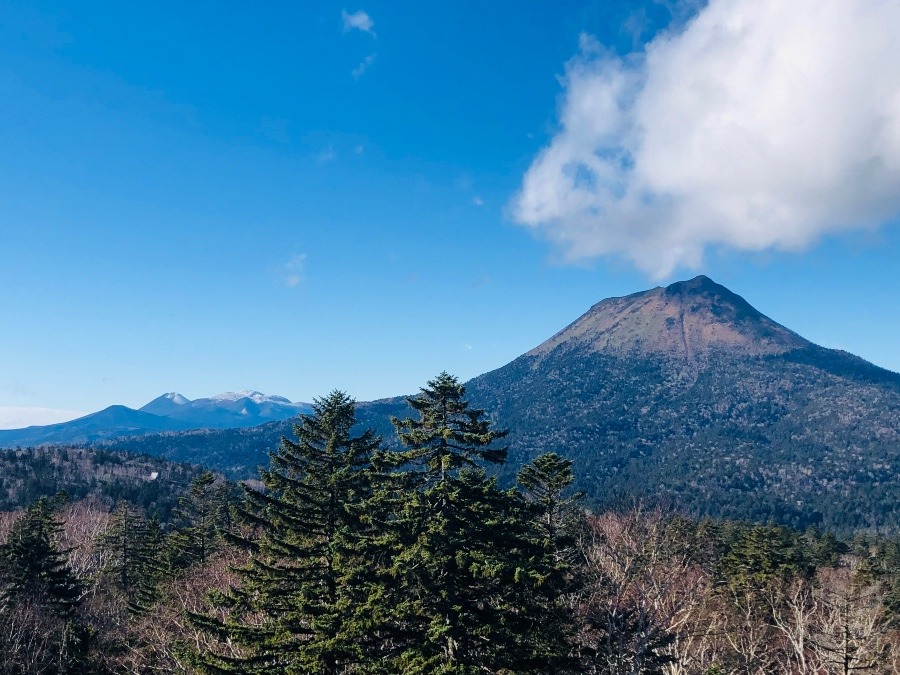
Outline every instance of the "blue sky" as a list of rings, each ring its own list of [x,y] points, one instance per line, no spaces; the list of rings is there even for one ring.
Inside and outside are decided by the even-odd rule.
[[[900,98],[891,72],[879,94],[812,124],[798,112],[830,95],[840,100],[898,56],[858,46],[880,43],[876,34],[846,37],[845,85],[769,90],[765,114],[741,120],[743,92],[758,88],[756,70],[720,72],[706,63],[743,63],[757,40],[791,45],[794,16],[747,17],[745,0],[709,3],[604,2],[305,3],[179,3],[1,4],[0,21],[0,312],[6,321],[0,337],[0,419],[50,421],[54,410],[90,412],[117,402],[136,407],[169,390],[194,398],[248,387],[305,401],[339,387],[361,400],[412,392],[443,368],[465,379],[503,365],[548,337],[599,300],[704,273],[743,295],[763,312],[818,343],[848,350],[899,371],[900,184],[894,181]],[[705,92],[726,77],[725,93],[672,112],[685,86],[677,64],[695,74]],[[736,140],[766,132],[802,130],[757,155]],[[829,82],[834,63],[811,52],[803,82]],[[827,35],[845,21],[837,10],[813,12]],[[721,34],[725,16],[747,21],[740,39]],[[885,8],[871,31],[892,30],[894,14]],[[886,140],[870,149],[877,119]],[[708,158],[741,157],[722,168]]]

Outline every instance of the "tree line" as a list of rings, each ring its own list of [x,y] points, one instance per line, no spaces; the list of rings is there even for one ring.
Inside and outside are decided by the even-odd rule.
[[[689,519],[657,511],[591,514],[575,491],[571,461],[546,452],[520,469],[516,487],[500,486],[494,470],[505,462],[504,433],[467,402],[462,383],[443,372],[408,401],[414,415],[393,421],[401,448],[389,450],[374,432],[356,428],[355,402],[343,392],[331,392],[294,426],[295,439],[284,438],[257,483],[236,487],[208,472],[198,477],[181,499],[172,524],[161,523],[123,500],[111,514],[85,504],[41,499],[15,518],[0,519],[0,671],[10,673],[150,673],[154,672],[379,674],[574,673],[657,674],[897,672],[900,663],[900,540],[860,537],[847,543],[817,531],[801,533],[783,526]]]

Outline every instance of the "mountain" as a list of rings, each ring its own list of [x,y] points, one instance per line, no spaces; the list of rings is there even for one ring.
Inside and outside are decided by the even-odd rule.
[[[141,411],[160,416],[167,416],[178,413],[185,406],[191,404],[190,400],[178,393],[174,392],[169,392],[158,397],[140,408]]]
[[[808,347],[811,343],[760,313],[742,298],[705,276],[699,276],[689,281],[677,282],[665,288],[659,287],[624,297],[603,300],[574,322],[525,355],[540,359],[560,349],[564,351],[587,351],[606,354],[615,357],[661,359],[694,373],[698,372],[714,353],[749,356],[780,354],[800,348]]]
[[[144,406],[140,410],[187,423],[190,428],[207,428],[216,429],[237,428],[257,426],[271,421],[282,420],[312,411],[309,403],[294,403],[284,397],[264,394],[257,391],[224,392],[213,397],[190,400],[179,394],[173,392],[162,395]]]
[[[819,347],[762,314],[739,296],[704,276],[601,302],[545,342],[506,365],[466,383],[471,404],[486,409],[498,426],[509,429],[510,460],[500,471],[501,480],[512,481],[518,466],[542,452],[554,451],[573,459],[580,487],[598,509],[640,502],[674,507],[692,514],[777,521],[797,527],[820,526],[840,531],[868,528],[896,531],[900,528],[900,488],[895,475],[900,463],[900,376],[845,352]],[[256,428],[163,433],[114,443],[111,447],[210,464],[236,475],[251,475],[290,430],[290,422],[272,422]],[[394,442],[389,417],[412,415],[403,397],[359,404],[359,425],[377,429],[388,443]]]
[[[49,444],[81,444],[122,437],[139,436],[166,431],[200,429],[221,429],[253,427],[275,420],[282,420],[311,411],[311,406],[306,403],[295,403],[281,396],[266,395],[256,391],[226,392],[213,397],[190,400],[178,393],[166,393],[137,410],[119,405],[111,406],[103,410],[71,421],[45,426],[34,426],[23,429],[0,430],[0,447],[33,446]]]
[[[34,426],[23,429],[7,430],[0,430],[0,447],[33,446],[48,444],[76,444],[87,443],[124,436],[190,428],[190,426],[178,420],[167,418],[119,405],[114,405],[100,411],[66,422],[43,426]]]
[[[605,299],[547,341],[507,365],[468,382],[468,395],[510,431],[511,465],[552,449],[574,459],[583,490],[600,506],[614,506],[638,500],[675,506],[695,514],[778,521],[797,526],[822,525],[835,529],[900,525],[900,490],[893,474],[900,461],[900,376],[847,353],[819,347],[762,314],[739,296],[704,276],[621,298]]]

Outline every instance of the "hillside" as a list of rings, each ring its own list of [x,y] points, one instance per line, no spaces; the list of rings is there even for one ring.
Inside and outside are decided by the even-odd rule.
[[[836,529],[900,527],[900,490],[893,475],[900,462],[900,376],[847,353],[818,347],[760,313],[739,296],[704,276],[600,303],[550,339],[505,366],[466,383],[472,404],[487,409],[498,425],[509,429],[510,461],[501,474],[509,481],[519,465],[543,451],[554,450],[573,459],[581,487],[597,508],[613,507],[639,500],[664,503],[694,514],[774,520],[800,527],[819,525]],[[281,435],[291,433],[288,421],[236,432],[169,433],[131,441],[113,447],[209,463],[238,475],[262,463]],[[360,424],[376,428],[392,443],[389,417],[410,414],[402,398],[359,404]]]
[[[86,448],[59,446],[53,447],[0,450],[0,511],[7,511],[25,507],[42,497],[50,497],[64,490],[73,501],[91,497],[109,509],[121,498],[144,510],[149,517],[156,517],[163,522],[170,520],[179,496],[184,495],[191,481],[203,471],[202,467],[168,461],[158,457]]]

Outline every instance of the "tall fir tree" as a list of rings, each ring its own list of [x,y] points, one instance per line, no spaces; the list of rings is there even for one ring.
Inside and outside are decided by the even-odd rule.
[[[442,372],[408,402],[419,417],[393,421],[405,449],[397,453],[403,494],[399,495],[393,526],[396,550],[389,570],[393,591],[393,637],[388,646],[390,671],[408,674],[510,672],[546,672],[546,654],[536,654],[528,640],[539,627],[531,611],[534,588],[540,583],[540,553],[531,534],[520,496],[513,490],[501,490],[484,469],[484,464],[499,464],[506,460],[506,449],[495,445],[507,432],[493,429],[483,410],[471,408],[465,397],[465,387],[454,377]]]
[[[584,525],[584,513],[579,505],[585,493],[572,491],[574,476],[571,461],[551,452],[540,455],[517,472],[517,480],[524,490],[525,514],[532,527],[532,537],[540,553],[535,559],[539,582],[528,599],[530,613],[538,618],[540,628],[529,639],[535,653],[549,668],[547,672],[564,672],[578,667],[575,660],[569,656],[574,646],[575,625],[571,606],[567,606],[567,599],[580,583],[575,533]]]
[[[400,441],[408,449],[402,456],[407,472],[425,488],[442,483],[462,468],[480,468],[484,463],[503,464],[507,456],[507,448],[492,447],[494,443],[508,434],[504,431],[493,429],[483,410],[473,409],[465,398],[465,387],[455,377],[443,372],[421,389],[418,396],[407,399],[407,403],[419,415],[418,419],[392,419]]]
[[[541,538],[545,547],[562,557],[571,545],[571,533],[574,524],[580,520],[581,513],[577,505],[584,496],[584,492],[572,492],[571,487],[574,481],[572,461],[561,457],[557,453],[550,452],[541,455],[523,467],[517,474],[517,480],[524,489],[526,498],[531,507],[534,520],[541,532]]]
[[[131,504],[123,499],[117,506],[106,529],[99,538],[99,544],[105,558],[104,571],[111,580],[112,586],[122,593],[131,614],[143,614],[156,601],[158,585],[168,569],[163,561],[165,541],[161,527],[155,519],[148,520]]]
[[[222,530],[231,522],[227,514],[230,506],[226,501],[230,492],[221,488],[224,481],[219,480],[213,472],[205,471],[191,482],[187,494],[179,498],[177,508],[174,513],[177,524],[176,529],[168,539],[169,564],[172,569],[183,569],[195,564],[204,564],[221,540]]]
[[[6,541],[0,548],[0,620],[4,620],[17,607],[29,607],[41,623],[23,630],[41,630],[50,633],[48,642],[53,648],[34,658],[20,670],[15,667],[14,659],[4,658],[5,667],[13,672],[19,672],[84,673],[93,672],[88,657],[90,634],[78,615],[83,587],[69,568],[65,552],[58,547],[62,525],[57,518],[56,513],[64,498],[60,499],[42,498],[28,508],[23,516],[11,528]]]
[[[355,402],[343,392],[336,391],[313,403],[313,413],[294,426],[296,440],[283,438],[279,450],[271,455],[271,468],[260,472],[265,490],[246,489],[246,504],[241,514],[244,521],[255,529],[255,536],[233,539],[252,553],[247,565],[240,570],[241,586],[217,599],[230,613],[225,621],[194,615],[193,622],[242,647],[241,657],[207,654],[194,655],[194,663],[205,672],[341,674],[361,661],[360,647],[363,637],[356,619],[360,618],[358,608],[364,600],[361,585],[373,568],[362,543],[368,532],[363,506],[371,495],[371,460],[381,441],[371,430],[354,436]]]
[[[68,619],[74,616],[79,603],[81,586],[69,568],[64,551],[58,548],[61,526],[55,514],[58,505],[46,498],[42,498],[28,508],[24,516],[14,524],[2,549],[2,567],[4,588],[0,593],[0,602],[6,603],[25,596],[37,596],[54,607],[60,616]]]

